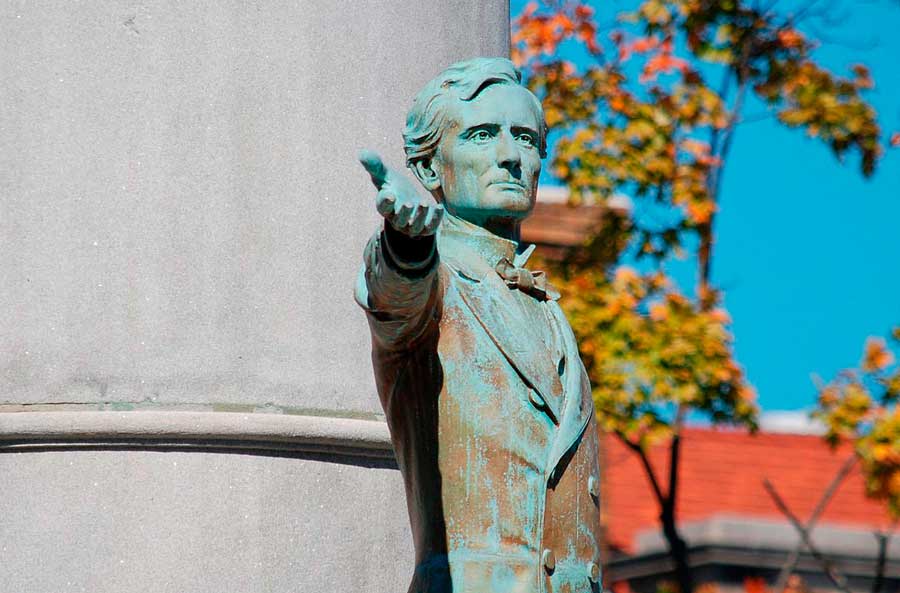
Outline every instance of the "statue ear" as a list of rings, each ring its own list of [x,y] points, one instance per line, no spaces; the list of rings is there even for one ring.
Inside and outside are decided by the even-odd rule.
[[[426,189],[432,192],[438,190],[441,186],[441,165],[439,159],[431,158],[425,158],[416,161],[410,165],[413,173]]]

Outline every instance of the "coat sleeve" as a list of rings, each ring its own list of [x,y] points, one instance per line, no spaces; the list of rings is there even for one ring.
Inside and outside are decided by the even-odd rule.
[[[412,348],[420,339],[431,331],[436,331],[440,305],[439,268],[438,256],[433,238],[425,246],[424,252],[415,260],[396,253],[399,241],[391,241],[388,235],[392,230],[384,230],[375,234],[367,244],[363,255],[364,262],[357,279],[354,299],[366,311],[374,342],[384,350],[400,351]]]

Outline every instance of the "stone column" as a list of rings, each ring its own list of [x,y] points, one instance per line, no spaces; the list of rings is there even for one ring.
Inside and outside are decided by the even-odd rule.
[[[509,41],[508,6],[505,0],[364,0],[271,2],[222,1],[78,2],[4,2],[0,18],[0,311],[0,589],[17,593],[79,591],[119,593],[403,591],[413,565],[403,492],[374,390],[365,317],[352,301],[352,289],[363,246],[378,222],[368,177],[355,160],[360,147],[378,150],[390,165],[402,167],[401,125],[414,92],[447,64],[476,55],[507,55]]]

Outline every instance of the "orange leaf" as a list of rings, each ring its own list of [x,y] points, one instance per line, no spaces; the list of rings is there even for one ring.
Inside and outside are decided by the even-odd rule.
[[[720,308],[714,308],[709,314],[711,319],[719,323],[727,324],[731,322],[730,315],[724,309]]]
[[[642,37],[637,39],[629,45],[631,51],[639,53],[644,53],[656,48],[659,44],[659,39],[655,36],[650,36],[648,37]]]
[[[894,133],[893,133],[890,139],[890,145],[893,147],[900,146],[900,132],[896,132]]]
[[[870,71],[865,65],[861,64],[854,64],[851,69],[857,77],[864,78],[870,78]]]
[[[716,209],[714,204],[710,201],[702,201],[700,202],[691,202],[686,205],[686,210],[688,215],[693,222],[697,224],[703,224],[708,223]]]
[[[632,282],[638,279],[638,275],[634,269],[628,266],[621,266],[616,270],[615,275],[615,280],[618,282]]]
[[[657,321],[661,321],[665,319],[667,315],[668,310],[664,303],[658,302],[654,302],[649,307],[649,315],[652,320]]]
[[[896,469],[890,473],[886,483],[888,492],[891,496],[900,496],[900,469]]]
[[[552,17],[550,21],[554,26],[559,28],[566,32],[570,32],[574,26],[571,20],[568,16],[563,13],[558,13]]]
[[[682,142],[682,148],[696,158],[700,158],[708,156],[710,148],[708,143],[703,142],[692,139],[687,139]]]
[[[642,82],[654,79],[658,73],[670,73],[676,70],[684,71],[688,69],[689,65],[684,59],[678,58],[666,53],[660,53],[649,59],[645,65],[644,70],[640,78]]]
[[[575,7],[575,15],[580,19],[586,19],[592,16],[594,12],[594,8],[581,4]]]
[[[782,46],[786,48],[793,48],[802,47],[805,38],[798,32],[792,29],[787,29],[778,32],[777,37]]]
[[[596,28],[592,23],[586,22],[581,22],[578,26],[576,34],[576,37],[585,44],[590,52],[595,53],[600,53],[600,47],[597,43],[595,38],[596,36]]]
[[[854,83],[857,87],[865,89],[870,89],[874,87],[874,83],[869,70],[864,64],[854,64],[851,68],[856,77]]]
[[[892,352],[886,348],[885,340],[879,338],[870,338],[866,340],[864,355],[861,365],[864,371],[871,372],[881,371],[892,364],[895,360]]]

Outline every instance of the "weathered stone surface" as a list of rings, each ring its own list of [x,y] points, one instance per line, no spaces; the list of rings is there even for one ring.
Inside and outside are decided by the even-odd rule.
[[[410,96],[439,69],[461,58],[508,53],[508,5],[500,0],[355,0],[278,3],[137,1],[77,3],[58,1],[3,3],[0,10],[0,244],[0,414],[89,409],[264,413],[287,409],[319,416],[370,417],[380,411],[372,381],[367,324],[350,297],[361,250],[376,223],[368,180],[355,159],[359,148],[377,149],[394,166],[402,165],[400,131]],[[401,481],[397,471],[347,458],[142,449],[138,438],[119,450],[95,450],[86,431],[69,445],[81,448],[0,452],[0,591],[166,592],[395,591],[404,589],[413,561]]]
[[[376,222],[369,183],[355,159],[360,147],[376,149],[395,165],[402,164],[401,128],[410,97],[428,79],[450,62],[477,55],[505,55],[508,50],[508,8],[505,2],[470,0],[422,3],[410,0],[315,2],[294,3],[198,2],[8,3],[0,7],[0,227],[1,298],[6,315],[0,317],[0,402],[130,402],[156,406],[197,401],[377,412],[365,322],[350,297],[360,251]]]
[[[62,451],[1,454],[0,469],[4,484],[0,507],[0,590],[12,592],[206,593],[395,592],[404,590],[413,562],[400,477],[394,470],[268,456],[141,451]]]

